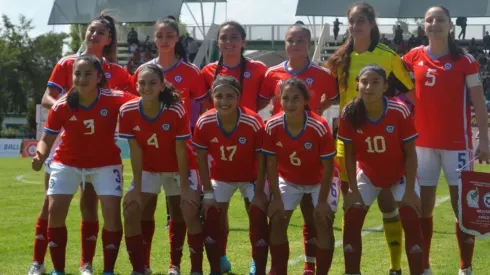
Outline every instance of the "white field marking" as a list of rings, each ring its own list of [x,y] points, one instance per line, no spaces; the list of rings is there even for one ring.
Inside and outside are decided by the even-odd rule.
[[[37,181],[25,179],[28,175],[26,174],[22,175],[20,175],[15,178],[15,180],[23,183],[32,184],[43,184],[44,180],[35,180]],[[43,175],[44,177],[44,174]]]
[[[383,225],[363,230],[361,236],[363,237],[369,234],[374,232],[378,232],[383,230]],[[289,266],[293,266],[300,263],[303,263],[304,261],[305,256],[304,255],[300,255],[293,259],[288,261]],[[439,206],[450,199],[450,196],[445,196],[436,200],[435,207]],[[339,240],[335,242],[335,247],[337,247],[342,246],[343,242],[343,240]]]

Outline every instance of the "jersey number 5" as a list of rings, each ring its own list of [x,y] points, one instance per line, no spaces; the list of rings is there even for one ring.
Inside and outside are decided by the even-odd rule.
[[[83,122],[87,129],[88,127],[89,131],[90,132],[85,132],[84,135],[90,135],[94,134],[95,130],[94,123],[94,119],[87,119],[89,120],[84,120]]]
[[[426,86],[430,86],[431,87],[435,85],[436,81],[436,76],[432,73],[435,73],[437,71],[436,69],[428,68],[426,76],[427,77],[427,81],[425,83]]]
[[[221,155],[221,160],[228,161],[233,161],[233,157],[236,152],[237,148],[237,146],[235,145],[233,146],[228,146],[226,147],[222,146],[220,147]],[[226,153],[229,152],[229,154],[227,158]],[[226,148],[226,152],[225,150]]]

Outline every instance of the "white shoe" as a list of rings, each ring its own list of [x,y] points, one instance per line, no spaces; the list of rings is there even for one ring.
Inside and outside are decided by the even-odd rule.
[[[145,270],[144,275],[151,275],[152,274],[152,270],[149,268],[145,266]]]
[[[176,266],[173,265],[169,267],[168,271],[168,275],[178,275],[182,274],[180,272],[180,268]]]
[[[469,267],[465,269],[460,269],[458,274],[461,275],[472,275],[472,267]]]
[[[93,268],[91,264],[89,263],[85,263],[83,267],[80,268],[80,275],[93,275]]]
[[[433,273],[431,269],[432,268],[429,268],[424,270],[424,274],[422,275],[433,275]]]
[[[45,268],[43,264],[39,264],[38,262],[33,262],[29,270],[28,275],[43,275],[41,274],[45,273]]]

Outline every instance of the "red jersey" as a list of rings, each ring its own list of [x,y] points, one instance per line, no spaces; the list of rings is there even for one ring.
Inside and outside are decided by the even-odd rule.
[[[176,64],[164,71],[165,80],[172,84],[175,88],[181,92],[181,96],[188,119],[191,112],[191,105],[193,100],[199,100],[203,99],[208,95],[208,91],[201,76],[198,68],[194,65],[186,62],[181,58]],[[130,92],[136,95],[139,95],[136,89],[136,85],[138,74],[142,67],[148,64],[154,64],[158,65],[158,59],[154,59],[149,61],[138,68],[131,79],[131,85]]]
[[[270,118],[266,125],[263,150],[266,155],[276,155],[279,176],[288,182],[300,185],[315,185],[320,183],[323,172],[323,166],[321,160],[332,158],[336,155],[332,133],[325,119],[311,111],[305,111],[305,117],[304,128],[298,135],[293,137],[288,130],[285,113],[281,112]]]
[[[53,160],[66,165],[78,168],[95,168],[121,164],[120,151],[114,140],[117,121],[120,107],[126,102],[136,97],[126,92],[100,89],[96,101],[88,108],[80,106],[76,109],[71,109],[67,103],[67,97],[68,93],[62,96],[50,110],[47,121],[44,128],[45,133],[57,135],[63,127],[64,130],[61,137],[61,144],[56,151]]]
[[[149,118],[143,113],[142,106],[142,100],[139,98],[126,103],[121,107],[119,123],[120,123],[119,136],[123,138],[135,139],[140,146],[143,152],[143,171],[159,173],[166,172],[178,172],[178,163],[176,153],[176,140],[185,140],[190,138],[190,129],[186,112],[183,104],[179,103],[168,108],[162,105],[161,110],[155,118]],[[188,169],[196,169],[196,164],[195,157],[188,146]]]
[[[327,99],[332,101],[336,99],[339,95],[337,87],[337,83],[335,77],[325,68],[314,64],[310,62],[308,64],[300,73],[294,73],[288,69],[288,60],[276,66],[272,67],[266,72],[260,93],[260,96],[267,99],[274,98],[274,102],[273,115],[278,113],[283,110],[279,100],[280,84],[284,81],[290,78],[298,78],[304,81],[308,86],[310,97],[308,104],[311,110],[315,111],[319,108],[322,96],[325,95]]]
[[[413,119],[407,106],[400,101],[389,99],[384,97],[385,111],[382,117],[377,121],[367,121],[360,129],[355,130],[343,114],[341,115],[338,136],[344,143],[352,143],[355,149],[355,154],[357,165],[369,178],[374,186],[385,188],[389,188],[405,174],[405,161],[404,144],[415,139],[418,135],[414,127]]]
[[[260,116],[251,110],[239,106],[237,123],[231,133],[226,133],[222,128],[218,117],[217,110],[213,108],[202,115],[197,122],[194,130],[193,141],[193,145],[200,149],[208,150],[208,154],[212,158],[211,173],[210,177],[215,180],[226,182],[252,182],[256,180],[257,176],[257,161],[256,154],[261,151],[263,137],[264,125]]]
[[[73,85],[72,83],[73,75],[73,67],[76,60],[79,54],[73,54],[60,59],[54,68],[49,79],[47,86],[55,88],[59,90],[61,94],[65,93],[71,89]],[[105,75],[107,82],[106,88],[113,90],[127,90],[130,84],[130,76],[128,72],[122,67],[117,64],[109,62],[104,59],[102,64]]]
[[[420,135],[416,142],[416,146],[448,150],[466,150],[472,148],[472,143],[470,98],[467,87],[467,77],[478,77],[479,71],[479,64],[470,54],[466,54],[455,61],[449,56],[444,56],[436,59],[431,56],[426,47],[422,46],[412,50],[402,57],[408,70],[414,72],[415,80],[415,95],[416,99],[414,117],[415,115],[415,126]]]
[[[257,113],[257,103],[260,89],[267,67],[266,65],[259,61],[255,61],[250,59],[246,59],[246,69],[243,73],[243,79],[240,105]],[[218,62],[214,62],[207,65],[200,71],[203,76],[207,90],[211,89],[214,81],[214,77]],[[231,68],[222,64],[219,69],[219,75],[227,75],[235,77],[238,80],[240,80],[241,69],[241,65]]]

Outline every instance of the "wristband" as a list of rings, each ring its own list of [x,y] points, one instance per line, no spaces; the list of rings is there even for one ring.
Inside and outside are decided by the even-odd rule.
[[[204,200],[209,199],[214,199],[214,194],[212,193],[204,193],[203,199],[206,199]]]

